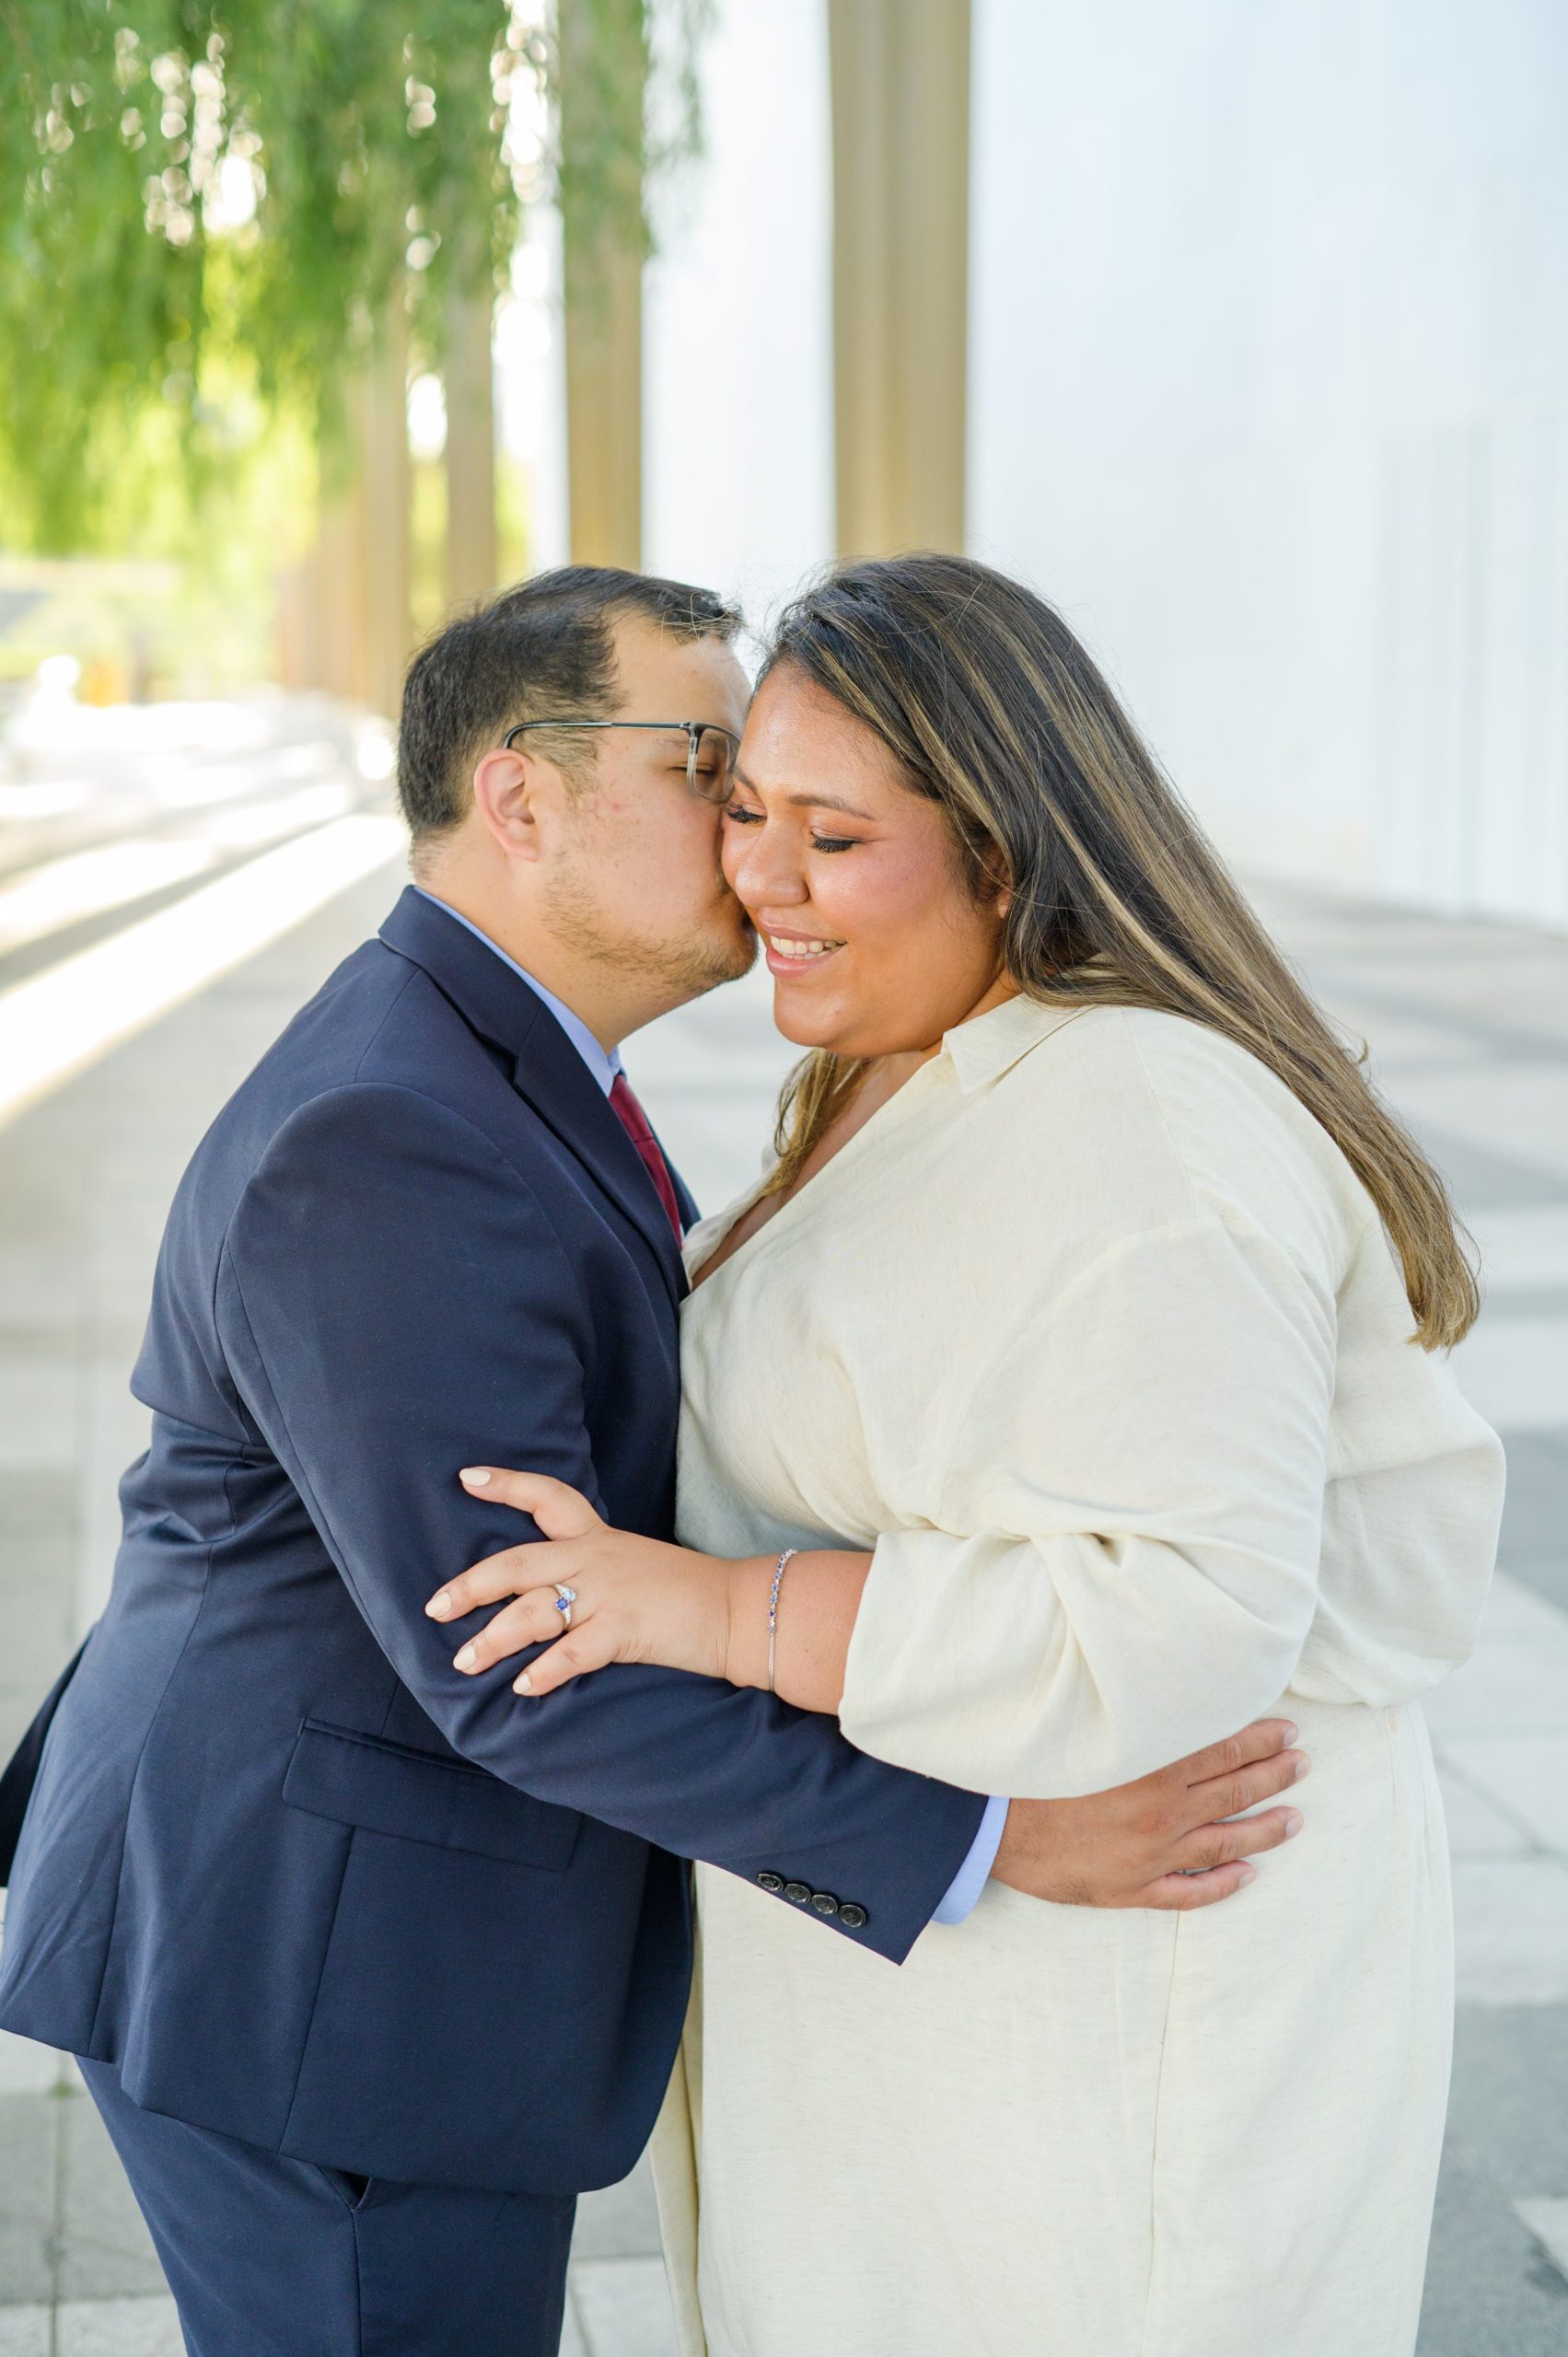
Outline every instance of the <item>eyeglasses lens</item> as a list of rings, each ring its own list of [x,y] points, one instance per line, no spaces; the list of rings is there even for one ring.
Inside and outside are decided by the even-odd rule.
[[[736,747],[732,739],[724,730],[707,726],[693,735],[688,773],[693,791],[708,801],[718,805],[726,802],[732,791]]]

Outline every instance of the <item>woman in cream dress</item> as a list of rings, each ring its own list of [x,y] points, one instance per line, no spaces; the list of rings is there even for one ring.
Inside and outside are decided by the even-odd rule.
[[[1052,1907],[992,1882],[965,1922],[929,1928],[896,1971],[735,1878],[699,1868],[699,1973],[682,2059],[655,2146],[685,2357],[1404,2357],[1413,2345],[1449,2068],[1450,1930],[1444,1829],[1418,1698],[1468,1654],[1491,1564],[1502,1485],[1496,1440],[1460,1399],[1445,1360],[1475,1303],[1440,1185],[1285,970],[1061,621],[1019,587],[962,559],[914,558],[845,570],[788,613],[742,746],[726,865],[767,941],[781,1028],[810,1048],[765,1187],[691,1238],[679,1550],[608,1531],[556,1484],[517,1489],[546,1531],[496,1651],[544,1632],[550,1581],[569,1578],[580,1599],[566,1660],[534,1662],[531,1690],[624,1655],[767,1682],[767,1605],[777,1591],[776,1687],[881,1759],[1003,1797],[1079,1795],[1132,1780],[1278,1705],[1313,1761],[1307,1828],[1225,1905],[1179,1914]]]

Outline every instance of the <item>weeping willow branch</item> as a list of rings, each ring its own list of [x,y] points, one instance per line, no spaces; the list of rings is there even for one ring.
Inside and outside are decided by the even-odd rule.
[[[555,97],[557,43],[510,0],[0,0],[0,452],[7,540],[64,548],[89,540],[149,406],[176,414],[183,430],[183,462],[197,499],[204,472],[237,462],[234,403],[214,389],[245,383],[262,413],[288,412],[331,435],[338,396],[391,303],[407,303],[417,344],[438,356],[454,301],[503,282],[526,202],[549,183],[550,146],[517,139],[517,122]],[[599,64],[587,135],[561,163],[562,201],[645,236],[642,192],[651,158],[642,110],[648,0],[562,0],[564,33]],[[670,0],[688,86],[700,6]],[[634,17],[640,67],[630,105],[623,35]]]

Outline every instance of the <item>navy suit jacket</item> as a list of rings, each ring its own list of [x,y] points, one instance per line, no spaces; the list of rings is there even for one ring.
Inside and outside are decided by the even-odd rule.
[[[16,1852],[0,1985],[0,2026],[113,2065],[137,2104],[287,2154],[390,2179],[558,2193],[612,2181],[633,2165],[660,2102],[687,2003],[691,1936],[687,1858],[703,1858],[821,1916],[819,1932],[901,1961],[967,1855],[984,1802],[859,1755],[829,1719],[679,1671],[618,1665],[532,1703],[512,1695],[513,1665],[468,1679],[450,1667],[462,1628],[430,1621],[421,1608],[443,1577],[532,1532],[532,1524],[462,1492],[458,1468],[487,1461],[551,1472],[582,1490],[616,1526],[671,1535],[681,1263],[646,1170],[578,1054],[540,998],[447,912],[412,892],[299,1015],[215,1120],[172,1206],[134,1390],[153,1411],[151,1446],[122,1481],[124,1534],[109,1605],[53,1710]]]

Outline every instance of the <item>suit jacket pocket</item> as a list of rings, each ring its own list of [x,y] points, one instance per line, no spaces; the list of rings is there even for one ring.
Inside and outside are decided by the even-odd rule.
[[[570,1862],[581,1824],[579,1813],[535,1800],[470,1763],[417,1750],[374,1736],[308,1719],[301,1728],[284,1782],[283,1799],[293,1807],[347,1825],[548,1871],[563,1871]]]

